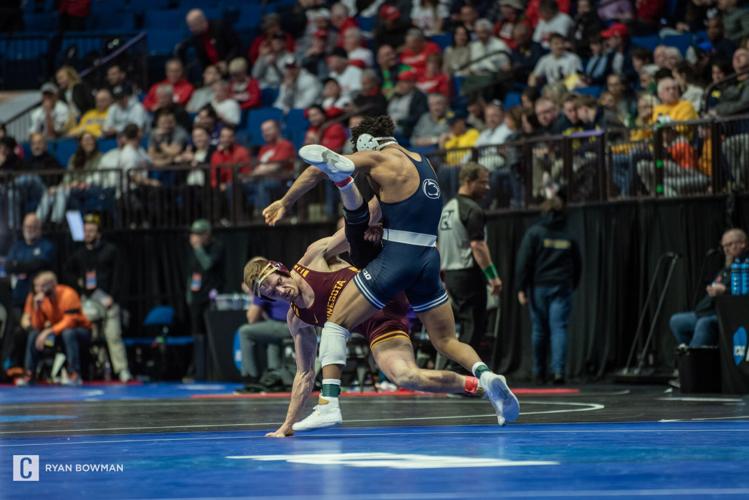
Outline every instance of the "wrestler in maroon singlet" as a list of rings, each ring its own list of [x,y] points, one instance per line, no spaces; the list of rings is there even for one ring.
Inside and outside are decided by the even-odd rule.
[[[349,281],[355,276],[358,271],[355,267],[350,266],[331,272],[321,272],[313,270],[295,263],[293,270],[314,290],[314,301],[311,307],[305,309],[301,309],[292,303],[291,307],[295,315],[307,324],[322,327],[332,312],[341,292]],[[365,322],[353,329],[367,338],[371,348],[379,342],[398,337],[409,339],[409,323],[406,317],[408,306],[405,295],[401,292],[382,309]]]

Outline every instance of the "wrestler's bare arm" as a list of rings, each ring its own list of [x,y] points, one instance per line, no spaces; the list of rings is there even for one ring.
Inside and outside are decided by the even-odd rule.
[[[317,350],[317,341],[315,328],[301,321],[290,309],[286,320],[294,341],[296,364],[297,370],[294,378],[290,400],[285,421],[276,431],[266,434],[267,437],[285,437],[293,435],[292,426],[298,419],[306,401],[313,389],[316,374],[314,367]]]

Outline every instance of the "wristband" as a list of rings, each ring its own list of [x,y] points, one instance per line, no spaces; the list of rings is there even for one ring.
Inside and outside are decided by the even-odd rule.
[[[494,264],[493,263],[488,266],[482,270],[488,281],[490,281],[499,277],[498,274],[497,270]]]
[[[350,176],[340,181],[334,183],[338,189],[343,189],[352,184],[354,180],[351,176]]]

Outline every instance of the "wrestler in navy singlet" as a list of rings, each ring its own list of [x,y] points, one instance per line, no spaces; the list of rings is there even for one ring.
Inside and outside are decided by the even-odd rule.
[[[375,308],[382,309],[399,291],[404,291],[415,312],[424,312],[446,303],[448,296],[440,280],[440,260],[436,243],[442,207],[441,192],[434,170],[424,156],[419,162],[404,154],[416,169],[419,175],[419,185],[416,191],[406,199],[396,203],[380,202],[383,218],[383,248],[380,254],[355,276],[354,281],[360,291]]]

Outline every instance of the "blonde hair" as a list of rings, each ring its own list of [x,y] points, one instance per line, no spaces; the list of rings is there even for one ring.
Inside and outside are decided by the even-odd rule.
[[[65,73],[68,78],[71,87],[81,82],[80,76],[76,70],[72,66],[68,65],[64,65],[58,69],[57,72],[61,72]]]
[[[244,267],[243,276],[243,282],[251,291],[255,292],[255,285],[260,276],[269,263],[269,260],[260,256],[256,256],[249,260]]]
[[[238,57],[231,60],[229,64],[229,73],[242,72],[247,73],[247,63],[245,59],[241,57]]]

